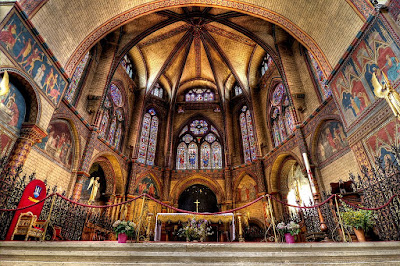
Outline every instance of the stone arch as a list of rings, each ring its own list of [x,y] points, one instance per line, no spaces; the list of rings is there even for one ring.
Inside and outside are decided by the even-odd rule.
[[[92,162],[88,165],[92,165],[97,162],[106,169],[102,169],[105,171],[107,183],[107,190],[106,188],[107,193],[112,191],[111,195],[112,194],[116,194],[120,195],[124,194],[125,190],[125,185],[124,178],[121,165],[117,158],[113,154],[107,153],[100,153],[95,156],[91,161]],[[109,184],[113,188],[111,189],[109,188]]]
[[[268,191],[271,193],[279,192],[280,190],[280,172],[281,168],[286,160],[290,158],[291,158],[299,164],[302,168],[303,170],[304,166],[301,160],[298,157],[298,156],[291,152],[286,152],[280,154],[276,157],[274,162],[272,164],[270,172],[268,183]]]
[[[216,202],[221,203],[225,201],[225,196],[223,188],[214,180],[213,179],[203,175],[199,174],[193,174],[193,175],[177,183],[173,188],[169,194],[169,199],[173,204],[177,204],[178,202],[179,197],[185,189],[191,186],[191,185],[200,184],[206,186],[211,189],[216,196],[218,201]]]
[[[241,3],[230,0],[211,3],[207,0],[197,0],[190,3],[181,4],[173,1],[152,2],[137,6],[125,11],[99,26],[90,33],[77,47],[68,60],[65,66],[66,73],[70,76],[81,58],[82,58],[87,50],[109,33],[120,27],[141,16],[156,11],[177,7],[196,5],[223,8],[243,13],[269,21],[277,25],[282,28],[294,37],[315,55],[316,59],[320,64],[327,77],[330,72],[332,67],[316,41],[298,26],[283,15],[277,13],[265,8],[246,3]]]

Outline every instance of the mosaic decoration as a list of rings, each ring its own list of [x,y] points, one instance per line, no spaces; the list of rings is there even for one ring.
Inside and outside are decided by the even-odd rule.
[[[331,91],[330,87],[326,86],[327,81],[323,72],[320,67],[318,63],[315,59],[311,52],[307,51],[307,54],[310,62],[311,68],[319,90],[324,100],[328,98],[328,97],[332,95],[332,91]]]
[[[331,80],[331,88],[339,104],[339,108],[346,127],[351,127],[354,123],[375,101],[374,90],[371,82],[372,74],[375,73],[378,79],[382,82],[383,78],[382,72],[384,73],[394,88],[398,87],[400,80],[400,66],[399,62],[400,54],[400,50],[399,46],[395,41],[382,20],[376,19],[364,35],[350,55],[344,62],[341,68]]]
[[[41,143],[37,143],[36,146],[51,157],[51,158],[56,160],[68,168],[71,168],[72,158],[73,158],[74,144],[69,124],[62,120],[56,120],[51,122],[47,130],[48,135],[44,138],[43,138]]]
[[[110,145],[117,149],[121,148],[122,133],[125,127],[124,114],[124,110],[122,106],[124,106],[124,97],[123,97],[120,89],[116,85],[112,83],[108,89],[101,108],[103,113],[103,116],[99,126],[99,138],[103,138]]]
[[[137,161],[144,164],[150,165],[154,165],[155,153],[156,152],[157,138],[159,121],[154,109],[150,109],[144,116],[141,135],[139,149],[138,157]]]
[[[272,64],[274,63],[272,57],[268,54],[267,53],[265,57],[264,55],[263,61],[262,61],[260,69],[261,75],[262,76],[266,73]]]
[[[256,143],[254,135],[252,119],[250,112],[250,110],[248,110],[247,106],[243,106],[241,110],[243,110],[242,111],[239,117],[241,130],[244,158],[244,162],[247,163],[251,162],[251,161],[256,159],[257,154],[256,147]]]
[[[181,137],[183,133],[181,134],[179,138],[176,157],[176,169],[180,170],[193,169],[217,169],[222,169],[222,147],[219,141],[219,137],[210,132],[214,128],[214,132],[217,129],[211,125],[209,128],[207,122],[203,120],[194,120],[189,124],[198,126],[202,124],[201,130],[195,127]],[[186,132],[187,132],[187,126],[185,126],[186,130],[180,132]]]
[[[236,193],[236,201],[237,203],[242,202],[248,202],[256,199],[257,195],[257,185],[254,179],[253,179],[247,175],[243,177],[237,188]]]
[[[193,134],[197,135],[201,135],[205,133],[208,129],[208,125],[206,121],[202,120],[194,120],[190,125],[190,130]]]
[[[344,130],[343,126],[340,122],[332,120],[327,122],[321,127],[318,139],[317,149],[317,153],[318,161],[321,163],[327,160],[341,151],[348,147],[347,136]]]
[[[397,25],[400,26],[400,0],[391,0],[388,7],[389,13],[392,17]]]
[[[35,9],[39,9],[40,7],[41,6],[49,0],[18,0],[18,2],[20,5],[23,11],[29,16],[33,13]]]
[[[157,186],[155,182],[151,177],[147,176],[142,179],[139,182],[136,186],[134,190],[134,194],[136,195],[140,195],[144,193],[146,193],[153,197],[157,198],[159,197],[159,193],[157,189]]]
[[[375,157],[381,158],[382,166],[390,162],[387,160],[389,159],[394,162],[398,165],[400,163],[394,155],[390,146],[394,145],[398,147],[400,143],[400,123],[395,119],[381,126],[365,139],[365,145],[370,156],[370,160],[375,163]]]
[[[282,83],[279,83],[275,88],[272,94],[270,102],[269,110],[271,120],[273,141],[275,146],[277,146],[287,139],[291,135],[293,134],[295,127],[295,123],[286,91],[286,90]]]
[[[9,82],[9,91],[0,91],[1,96],[0,97],[0,120],[4,126],[5,125],[11,128],[14,133],[19,131],[25,118],[26,112],[26,105],[25,100],[21,93],[13,84]],[[0,78],[0,83],[2,80]]]
[[[65,89],[67,84],[63,78],[61,73],[54,67],[52,62],[27,29],[17,14],[13,14],[0,32],[0,44],[14,59],[37,84],[42,91],[53,104],[58,104]]]
[[[79,83],[85,68],[88,62],[89,56],[89,52],[88,52],[78,65],[73,75],[70,83],[64,97],[66,99],[70,102],[72,102],[75,97]]]
[[[215,96],[213,91],[209,89],[195,88],[197,89],[192,89],[187,92],[185,96],[185,101],[190,102],[203,102],[214,101]]]
[[[133,79],[133,73],[134,75],[133,69],[133,65],[128,55],[125,55],[120,62],[120,64],[124,69],[130,78]]]
[[[163,89],[159,83],[157,83],[151,93],[153,95],[159,98],[163,98],[163,94],[164,90]]]

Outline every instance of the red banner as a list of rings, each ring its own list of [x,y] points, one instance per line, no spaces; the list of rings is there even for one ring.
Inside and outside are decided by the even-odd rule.
[[[33,204],[41,200],[46,197],[46,186],[44,182],[36,179],[31,181],[26,187],[22,196],[19,203],[18,208],[28,206]],[[5,240],[10,240],[19,217],[21,213],[31,212],[39,218],[43,205],[44,205],[44,201],[41,203],[26,209],[22,210],[16,212],[9,228],[8,233]]]

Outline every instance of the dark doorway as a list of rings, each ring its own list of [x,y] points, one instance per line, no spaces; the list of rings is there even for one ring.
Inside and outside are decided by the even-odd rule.
[[[196,211],[196,206],[195,202],[199,202],[198,205],[198,212],[218,212],[219,210],[216,197],[213,191],[209,188],[203,185],[197,184],[189,187],[184,190],[180,196],[178,202],[180,209],[191,211]]]
[[[93,164],[90,169],[89,174],[90,172],[90,177],[86,179],[82,186],[80,202],[87,202],[89,198],[91,191],[91,189],[87,189],[90,183],[91,178],[94,177],[100,177],[99,182],[100,182],[100,186],[97,194],[95,199],[96,205],[105,205],[107,201],[107,198],[105,197],[106,187],[106,183],[105,174],[102,168],[99,163],[93,163]]]

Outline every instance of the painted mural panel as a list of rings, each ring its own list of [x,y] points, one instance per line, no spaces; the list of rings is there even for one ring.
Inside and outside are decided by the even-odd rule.
[[[8,52],[27,74],[31,76],[43,93],[55,104],[59,102],[66,86],[66,83],[61,74],[53,65],[51,60],[43,51],[32,35],[27,29],[18,15],[15,12],[6,23],[0,32],[0,45]]]
[[[42,142],[37,144],[37,146],[51,157],[56,160],[63,164],[66,168],[71,168],[73,152],[73,140],[70,128],[67,122],[60,120],[56,120],[51,122],[47,130],[48,135],[42,140]]]
[[[396,145],[397,147],[400,143],[400,124],[398,120],[394,119],[387,123],[372,133],[366,138],[365,143],[368,152],[370,157],[371,162],[375,163],[375,157],[379,158],[383,164],[389,159],[394,162],[396,162],[396,158],[391,151],[391,145]]]
[[[337,121],[332,120],[325,123],[321,128],[318,139],[317,146],[317,157],[319,162],[321,163],[326,161],[341,151],[348,147],[347,137],[343,127],[341,123]]]
[[[236,193],[236,202],[246,202],[251,201],[256,199],[257,195],[257,185],[255,181],[250,177],[247,174],[241,181],[239,185],[238,186]]]
[[[157,185],[156,184],[152,178],[148,176],[147,176],[142,179],[139,182],[136,186],[134,190],[135,195],[139,195],[143,193],[146,193],[156,198],[160,197],[159,196],[159,193],[157,189]]]
[[[363,37],[349,57],[346,60],[340,70],[331,81],[331,87],[339,104],[340,110],[345,122],[346,127],[351,126],[370,105],[375,101],[375,97],[371,80],[373,72],[382,81],[384,73],[395,88],[400,84],[400,47],[394,40],[391,34],[386,27],[382,20],[377,19]]]
[[[9,126],[12,130],[16,132],[20,129],[25,118],[26,110],[26,105],[25,100],[21,93],[13,84],[9,83],[9,90],[0,90],[0,119],[5,125]],[[4,79],[0,79],[0,83],[1,81]]]
[[[400,27],[400,0],[391,0],[388,7],[389,13],[395,21],[398,26]]]

